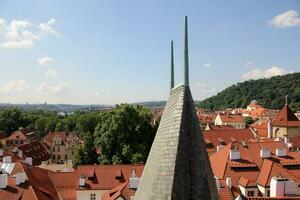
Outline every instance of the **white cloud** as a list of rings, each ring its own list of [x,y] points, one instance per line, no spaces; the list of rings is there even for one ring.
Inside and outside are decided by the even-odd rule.
[[[196,84],[196,86],[200,89],[198,90],[202,93],[212,93],[216,91],[216,88],[209,88],[205,83],[201,82],[199,83]]]
[[[45,83],[41,83],[37,88],[38,91],[41,92],[52,94],[61,94],[67,91],[69,84],[66,82],[63,81],[59,82],[55,85],[49,85]]]
[[[255,64],[253,62],[249,61],[245,63],[242,65],[245,67],[255,67]]]
[[[4,19],[0,18],[0,34],[3,30],[4,32],[4,30],[6,26],[6,21]]]
[[[50,57],[46,57],[48,56],[44,57],[40,57],[37,61],[39,65],[49,65],[54,63],[54,59]]]
[[[56,77],[57,75],[57,71],[55,69],[51,68],[52,69],[48,69],[45,74],[47,77]]]
[[[279,28],[284,28],[296,26],[300,26],[300,18],[297,16],[299,15],[297,11],[293,10],[289,10],[276,16],[271,20],[269,21],[269,25]]]
[[[282,75],[289,73],[293,72],[292,71],[288,71],[282,68],[275,66],[273,66],[269,68],[264,70],[264,69],[257,68],[251,71],[247,72],[242,75],[242,79],[247,80],[252,79],[269,78],[273,76]]]
[[[56,20],[52,18],[52,20],[51,18],[48,22],[44,23],[40,23],[38,26],[39,29],[45,34],[52,34],[56,36],[60,36],[59,35],[58,31],[53,28],[53,27],[56,23]]]
[[[29,85],[28,85],[27,81],[23,80],[12,80],[8,82],[7,82],[1,90],[1,92],[5,93],[6,94],[10,94],[24,92],[28,90],[29,89]]]
[[[55,19],[52,19],[45,23],[42,23],[38,26],[31,22],[27,20],[13,20],[9,23],[7,23],[5,19],[0,18],[0,39],[3,38],[1,42],[1,46],[4,48],[18,49],[19,48],[30,48],[39,40],[43,37],[49,34],[57,35],[59,33],[52,27],[55,23]]]
[[[212,66],[211,63],[207,63],[203,64],[204,67],[209,68]]]

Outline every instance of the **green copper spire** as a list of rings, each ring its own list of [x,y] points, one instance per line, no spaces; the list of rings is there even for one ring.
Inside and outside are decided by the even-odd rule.
[[[172,90],[174,87],[174,62],[173,47],[173,39],[171,42],[171,82],[170,89]]]
[[[185,86],[189,86],[189,66],[188,49],[188,20],[186,15],[185,17],[185,30],[184,51],[184,84]]]

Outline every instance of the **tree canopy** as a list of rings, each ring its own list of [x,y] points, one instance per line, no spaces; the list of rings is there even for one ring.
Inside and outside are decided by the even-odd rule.
[[[155,128],[151,126],[151,118],[152,116],[150,110],[144,107],[140,106],[134,106],[126,104],[120,104],[115,109],[110,112],[106,112],[102,113],[99,117],[99,123],[96,128],[94,136],[95,136],[95,145],[100,149],[101,153],[99,157],[99,161],[101,164],[140,163],[144,163],[146,160],[154,138],[155,134]]]
[[[240,83],[235,84],[225,89],[214,96],[206,99],[200,102],[197,106],[202,108],[214,110],[222,110],[226,108],[241,108],[245,107],[253,100],[257,100],[259,104],[266,108],[277,109],[281,109],[285,103],[285,95],[288,95],[289,99],[289,104],[291,108],[295,111],[300,111],[300,73],[295,73],[279,76],[275,76],[271,78],[267,79],[251,80]]]

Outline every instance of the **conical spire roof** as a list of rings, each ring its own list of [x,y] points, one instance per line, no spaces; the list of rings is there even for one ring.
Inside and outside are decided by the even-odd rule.
[[[288,122],[297,122],[297,123],[300,127],[300,122],[298,118],[296,117],[294,113],[289,107],[286,103],[285,105],[282,109],[278,114],[274,121],[273,120],[273,125],[278,126],[288,126],[291,124]],[[296,123],[291,123],[294,124]]]
[[[188,71],[187,30],[187,18],[185,18],[185,67],[185,76],[184,84],[172,89],[168,100],[157,132],[148,157],[134,200],[213,200],[218,199],[218,193],[216,188],[215,181],[210,164],[204,141],[202,135],[192,96],[189,88]]]
[[[208,156],[201,132],[193,101],[189,87],[182,85],[171,91],[168,102],[166,106],[145,167],[142,176],[139,186],[134,198],[136,200],[177,200],[181,199],[194,200],[199,200],[218,199],[218,195]]]

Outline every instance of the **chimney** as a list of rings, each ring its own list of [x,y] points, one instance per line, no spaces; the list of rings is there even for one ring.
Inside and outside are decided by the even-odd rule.
[[[133,170],[131,176],[129,180],[129,188],[132,189],[137,189],[139,182],[139,178],[136,177],[136,173],[135,170]]]
[[[281,177],[272,177],[270,184],[270,197],[284,197],[285,195],[285,185],[286,179]]]
[[[268,121],[268,138],[272,138],[272,124],[270,118]]]
[[[230,150],[230,160],[236,160],[240,159],[240,151],[235,149],[231,149],[233,150]]]
[[[19,158],[23,158],[23,151],[21,150],[18,151],[18,156]]]
[[[26,163],[31,166],[32,166],[33,161],[32,157],[26,157],[25,162]]]
[[[8,183],[8,174],[0,174],[0,189],[5,189],[7,187]]]
[[[261,158],[270,158],[271,157],[271,153],[269,149],[263,147],[260,151],[260,154]]]
[[[286,145],[289,141],[287,136],[283,136],[284,142]]]
[[[229,178],[226,178],[226,183],[228,188],[231,189],[232,187],[232,182],[231,178],[227,177]]]
[[[0,156],[3,156],[3,151],[4,150],[0,149]]]
[[[12,161],[12,157],[10,156],[7,156],[3,157],[3,162],[6,163],[11,163]]]
[[[218,177],[215,177],[216,186],[219,194],[220,190],[220,186],[221,188],[220,183],[220,182]]]
[[[286,149],[282,148],[277,148],[276,151],[276,156],[281,157],[287,156],[287,154]]]
[[[67,160],[67,164],[69,167],[73,167],[73,161],[71,160]]]
[[[22,182],[22,175],[23,177],[22,173],[17,173],[15,177],[16,184],[17,186],[21,184]]]
[[[223,145],[218,145],[217,148],[217,152],[218,152],[225,148],[225,146]]]
[[[22,173],[21,174],[21,183],[24,183],[27,179],[26,173],[24,172]]]
[[[85,176],[80,176],[79,181],[79,186],[81,187],[85,187]]]
[[[295,181],[291,180],[287,180],[285,183],[285,195],[290,196],[299,196],[298,185]]]

